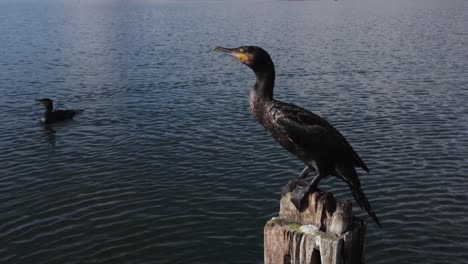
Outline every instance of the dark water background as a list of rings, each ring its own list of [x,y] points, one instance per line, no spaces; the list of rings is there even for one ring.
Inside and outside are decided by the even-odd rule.
[[[277,67],[276,98],[298,104],[327,118],[346,136],[371,170],[370,175],[360,174],[363,187],[385,228],[379,229],[371,222],[368,231],[368,263],[468,263],[468,2],[460,0],[358,1],[165,1],[22,1],[1,0],[0,5],[0,244],[0,263],[263,263],[263,224],[277,212],[280,188],[301,171],[302,165],[274,142],[251,117],[248,108],[248,90],[255,80],[250,69],[225,56],[209,52],[213,46],[260,45],[270,52]],[[37,123],[43,109],[33,101],[43,97],[55,99],[57,108],[85,109],[84,113],[73,121],[54,126],[55,135]],[[321,184],[322,189],[332,190],[339,198],[352,199],[351,194],[343,183],[331,177]]]

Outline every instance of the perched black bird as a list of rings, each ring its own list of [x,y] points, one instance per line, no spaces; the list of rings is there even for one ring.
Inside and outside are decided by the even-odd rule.
[[[47,124],[49,124],[71,119],[78,113],[81,111],[75,110],[57,110],[53,111],[53,102],[52,100],[48,98],[43,98],[45,99],[40,99],[36,100],[36,101],[45,106],[46,110],[42,116],[41,118],[41,122]]]
[[[217,51],[231,55],[254,71],[256,76],[256,82],[250,92],[250,108],[253,115],[280,145],[303,161],[306,165],[299,177],[289,182],[287,186],[283,189],[283,193],[292,191],[292,201],[297,208],[301,209],[309,193],[314,191],[321,180],[329,175],[337,176],[348,184],[357,203],[366,210],[376,223],[380,226],[379,221],[361,188],[360,183],[355,167],[362,167],[366,172],[370,171],[342,134],[323,118],[301,107],[273,99],[273,91],[275,79],[275,72],[274,65],[268,53],[260,47],[250,46],[236,48],[227,48],[217,47],[212,50]],[[312,167],[317,173],[311,184],[306,183],[305,178]]]

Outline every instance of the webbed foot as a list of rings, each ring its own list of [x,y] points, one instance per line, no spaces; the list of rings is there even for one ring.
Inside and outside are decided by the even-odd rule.
[[[281,194],[283,196],[289,192],[294,192],[292,191],[298,188],[304,188],[308,186],[309,186],[308,182],[303,178],[296,177],[292,179],[283,187]]]
[[[292,191],[291,196],[291,201],[299,211],[303,211],[307,206],[308,208],[308,200],[309,194],[319,190],[316,186],[312,185],[302,186],[298,186]]]
[[[296,186],[296,187],[291,193],[291,201],[298,210],[301,211],[308,206],[307,202],[308,200],[308,196],[310,192],[310,189],[308,185],[306,186]]]

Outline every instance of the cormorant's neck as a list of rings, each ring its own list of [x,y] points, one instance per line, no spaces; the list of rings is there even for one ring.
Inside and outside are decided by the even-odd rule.
[[[47,105],[46,108],[46,112],[52,112],[53,110],[53,104],[49,104],[51,105]]]
[[[255,69],[254,71],[256,75],[256,82],[252,90],[252,95],[262,100],[273,100],[273,91],[275,80],[275,72],[273,63],[271,61],[259,69]]]

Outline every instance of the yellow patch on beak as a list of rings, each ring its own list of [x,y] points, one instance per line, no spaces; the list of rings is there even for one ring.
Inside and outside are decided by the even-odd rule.
[[[244,62],[248,60],[250,58],[245,54],[240,54],[236,56],[237,58],[240,62]]]

